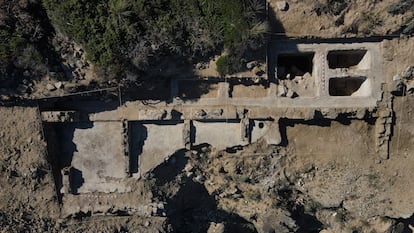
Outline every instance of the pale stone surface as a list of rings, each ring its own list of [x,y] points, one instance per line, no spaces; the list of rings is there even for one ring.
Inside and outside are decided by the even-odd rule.
[[[124,171],[125,161],[122,152],[121,122],[95,122],[91,123],[82,123],[70,124],[65,132],[69,138],[73,132],[72,141],[65,143],[65,156],[71,156],[70,152],[73,152],[72,156],[71,166],[79,171],[75,175],[75,181],[73,185],[77,186],[75,192],[83,193],[98,192],[124,192],[128,190],[123,183],[119,181],[125,177],[125,169]]]
[[[279,130],[279,126],[277,121],[267,121],[255,120],[254,123],[251,134],[251,142],[253,143],[263,138],[266,142],[267,144],[272,145],[278,145],[282,142],[281,136]]]
[[[241,134],[240,123],[220,122],[204,122],[194,121],[193,123],[195,127],[195,145],[206,143],[210,144],[218,150],[222,150],[231,147],[239,145],[246,145],[247,143],[242,140]]]
[[[152,124],[148,123],[140,124],[138,121],[135,126],[132,127],[132,131],[135,136],[140,135],[141,136],[131,138],[131,144],[138,144],[138,151],[131,151],[131,153],[138,153],[142,151],[139,155],[131,155],[134,156],[138,156],[140,173],[143,174],[152,170],[162,163],[178,150],[185,148],[183,137],[183,129],[184,125],[183,123],[175,124]]]
[[[56,87],[52,84],[47,84],[46,87],[47,90],[52,91],[56,90]]]

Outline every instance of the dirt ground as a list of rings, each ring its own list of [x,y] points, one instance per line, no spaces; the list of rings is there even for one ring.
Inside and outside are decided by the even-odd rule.
[[[160,232],[164,227],[166,218],[159,218],[155,217],[145,218],[137,216],[115,217],[107,217],[103,216],[84,220],[81,215],[69,219],[61,218],[60,206],[58,202],[51,167],[48,161],[48,156],[36,106],[14,107],[0,107],[1,122],[0,129],[0,232],[127,232]]]
[[[0,111],[3,121],[0,138],[2,162],[1,173],[1,224],[3,232],[62,232],[203,232],[224,229],[229,232],[320,232],[352,232],[410,232],[410,222],[401,218],[412,219],[414,204],[410,190],[414,190],[414,183],[411,178],[411,172],[414,168],[413,153],[414,124],[412,120],[414,101],[414,94],[395,98],[396,121],[388,160],[380,160],[376,154],[373,141],[374,125],[363,120],[314,120],[310,121],[290,120],[280,120],[281,130],[285,131],[287,145],[283,147],[268,146],[261,141],[235,151],[216,151],[207,145],[182,155],[177,154],[154,172],[153,189],[154,200],[165,201],[169,208],[168,218],[128,216],[75,216],[71,218],[61,218],[50,168],[38,118],[37,108],[33,107],[1,107]],[[394,229],[403,229],[406,231],[390,231]]]
[[[207,144],[175,155],[154,170],[152,174],[136,187],[143,187],[137,193],[129,194],[128,199],[118,199],[117,203],[141,200],[166,203],[166,216],[142,216],[122,214],[102,215],[81,212],[68,216],[62,214],[63,205],[59,204],[46,144],[36,104],[26,104],[22,106],[0,107],[0,232],[233,232],[310,232],[333,233],[343,232],[380,233],[397,233],[414,232],[414,181],[411,176],[414,166],[414,93],[409,93],[405,96],[393,97],[393,121],[390,142],[389,159],[381,159],[376,151],[375,138],[375,118],[358,120],[354,119],[315,119],[310,121],[281,119],[279,124],[283,139],[282,146],[268,146],[264,141],[226,151],[216,151]],[[270,6],[274,11],[278,26],[277,31],[291,37],[308,38],[337,38],[373,35],[390,35],[398,33],[401,27],[411,16],[412,12],[393,16],[386,12],[391,4],[397,2],[389,0],[375,1],[351,0],[347,6],[338,13],[325,13],[330,10],[317,3],[326,1],[290,0],[287,12],[277,9],[276,0],[270,0]],[[388,92],[394,76],[414,63],[414,39],[407,37],[392,39],[386,38],[382,44],[384,84],[384,91]],[[246,90],[246,85],[233,88],[233,95],[239,97],[262,97],[263,93],[260,88]],[[215,76],[214,65],[210,64],[205,71],[199,70],[199,75]],[[146,92],[139,92],[140,99],[145,98]],[[83,201],[78,208],[91,204]],[[204,96],[215,95],[213,89]],[[47,91],[39,86],[39,94]],[[165,92],[160,91],[148,93],[154,95]]]
[[[361,0],[334,1],[318,0],[292,0],[286,1],[289,5],[288,11],[282,11],[278,9],[277,4],[278,0],[269,0],[270,7],[274,11],[269,15],[277,21],[276,33],[283,33],[290,37],[332,38],[354,37],[358,37],[382,35],[397,35],[401,32],[401,27],[411,20],[412,22],[413,12],[407,12],[403,14],[392,15],[386,11],[392,6],[391,5],[402,1],[392,0],[371,1]]]
[[[1,109],[0,143],[1,169],[0,183],[1,187],[0,192],[1,227],[4,232],[35,231],[44,231],[41,229],[48,229],[53,223],[53,219],[59,216],[59,211],[56,201],[53,179],[50,167],[47,160],[46,145],[42,137],[37,108],[33,107],[6,107]],[[35,226],[29,223],[36,222]]]

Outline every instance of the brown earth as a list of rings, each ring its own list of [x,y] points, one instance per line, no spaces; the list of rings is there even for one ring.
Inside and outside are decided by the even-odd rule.
[[[55,195],[53,181],[47,159],[36,107],[13,107],[0,109],[3,121],[0,138],[2,159],[1,198],[1,224],[4,232],[38,231],[95,232],[121,232],[123,228],[132,232],[149,231],[153,232],[174,230],[181,231],[220,228],[220,224],[242,226],[253,227],[260,232],[269,232],[273,229],[277,232],[312,232],[323,229],[327,232],[349,232],[356,229],[360,232],[385,232],[398,226],[394,219],[410,217],[414,210],[411,192],[414,188],[411,176],[414,164],[412,154],[414,125],[412,121],[414,98],[413,94],[403,97],[395,97],[396,122],[391,143],[390,160],[380,160],[374,151],[373,138],[373,125],[364,121],[356,120],[331,121],[327,120],[299,121],[282,120],[280,124],[286,131],[287,147],[270,147],[260,142],[232,152],[212,151],[210,147],[203,147],[191,153],[187,153],[183,172],[167,179],[169,172],[176,173],[169,162],[158,169],[165,175],[155,177],[159,186],[154,188],[155,198],[166,201],[174,209],[181,212],[166,223],[163,218],[113,217],[96,216],[61,219]],[[180,216],[193,215],[189,222],[178,224]],[[187,206],[186,212],[180,208]],[[197,224],[205,227],[196,228]]]
[[[154,200],[165,201],[171,211],[166,218],[159,217],[117,216],[77,216],[62,218],[57,200],[51,167],[49,161],[36,106],[0,107],[0,118],[0,232],[208,232],[221,232],[223,228],[230,232],[396,232],[412,232],[414,205],[413,197],[414,185],[412,174],[414,167],[414,94],[394,98],[395,121],[390,144],[390,159],[381,160],[375,151],[373,120],[333,120],[319,119],[307,121],[282,120],[280,124],[285,136],[285,146],[268,146],[261,142],[228,152],[214,151],[208,146],[197,148],[176,159],[183,162],[183,167],[167,162],[155,171],[156,175],[147,182],[158,185],[147,191]],[[398,1],[371,1],[353,0],[339,14],[317,13],[317,1],[306,0],[302,1],[294,0],[289,1],[289,10],[285,12],[276,9],[276,1],[271,0],[270,4],[282,26],[278,32],[285,32],[287,36],[329,38],[395,34],[412,12],[401,15],[392,16],[387,13],[388,6]],[[383,68],[386,82],[390,84],[393,76],[414,63],[414,41],[411,37],[384,41],[382,51],[384,55]],[[251,95],[236,88],[234,95]],[[45,93],[44,87],[39,86],[35,93]]]
[[[288,0],[289,8],[287,11],[282,11],[277,8],[277,4],[278,0],[269,0],[270,6],[274,11],[276,19],[279,25],[276,29],[276,33],[284,33],[289,37],[303,37],[326,38],[361,37],[380,35],[398,35],[403,25],[411,24],[414,12],[408,11],[403,14],[391,15],[387,11],[392,5],[402,1],[394,0],[369,0],[350,0],[333,2],[329,3],[325,0]]]

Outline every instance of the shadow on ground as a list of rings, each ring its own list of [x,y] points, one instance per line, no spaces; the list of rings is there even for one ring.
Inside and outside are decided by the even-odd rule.
[[[190,178],[186,178],[179,190],[174,196],[167,201],[167,215],[169,218],[169,224],[172,226],[173,232],[207,232],[211,223],[222,223],[224,226],[224,232],[233,233],[250,233],[257,232],[253,224],[238,215],[234,213],[229,213],[218,208],[215,198],[209,194],[203,184],[194,181]]]
[[[57,195],[59,203],[61,200],[62,196],[59,190],[63,187],[62,178],[62,170],[65,168],[70,168],[69,172],[70,171],[72,179],[70,182],[72,191],[73,193],[77,193],[77,189],[84,183],[82,172],[77,169],[71,167],[74,152],[78,152],[77,145],[73,143],[74,133],[76,129],[86,129],[94,127],[92,122],[82,122],[78,123],[68,123],[64,124],[58,123],[50,123],[44,124],[45,137],[46,137],[48,153],[48,160],[52,167]]]
[[[220,209],[214,196],[209,194],[203,183],[194,181],[192,177],[183,176],[182,172],[186,165],[189,159],[186,155],[186,150],[179,150],[167,161],[156,168],[153,172],[153,176],[155,179],[155,184],[153,192],[159,198],[166,201],[166,209],[168,220],[169,232],[207,232],[211,223],[220,223],[224,228],[224,232],[235,233],[253,233],[257,231],[252,223],[234,213],[230,213]],[[179,189],[175,191],[171,191],[175,188]],[[171,195],[164,193],[168,191]],[[174,186],[171,184],[177,182]]]

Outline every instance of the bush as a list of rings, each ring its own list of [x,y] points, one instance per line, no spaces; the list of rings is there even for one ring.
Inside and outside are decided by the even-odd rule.
[[[401,0],[397,3],[393,4],[388,7],[387,12],[392,15],[404,14],[405,13],[409,10],[412,9],[410,10],[414,9],[414,0]]]
[[[250,200],[255,201],[257,202],[263,199],[262,198],[262,197],[260,192],[258,191],[253,191],[248,193],[247,192],[246,197]]]
[[[122,9],[113,9],[114,5],[114,1],[107,2],[99,0],[68,0],[62,1],[46,0],[42,2],[49,12],[52,22],[58,30],[66,33],[78,42],[83,45],[87,53],[87,59],[99,65],[107,65],[113,62],[116,55],[119,51],[118,48],[128,40],[128,36],[125,30],[125,26],[118,21],[122,19]]]
[[[414,33],[414,22],[412,21],[411,21],[405,25],[405,27],[402,32],[403,34],[410,35]]]
[[[320,0],[318,0],[314,3],[313,10],[313,11],[317,13],[317,15],[321,15],[322,13],[336,16],[341,14],[348,6],[350,2],[350,0],[326,0],[325,3],[321,3]]]
[[[262,22],[264,17],[263,10],[257,0],[228,0],[224,1],[208,0],[71,0],[60,1],[52,0],[43,0],[43,4],[48,11],[54,25],[61,31],[73,38],[84,47],[89,61],[102,66],[106,66],[121,63],[127,63],[141,69],[149,63],[149,59],[160,58],[166,55],[177,55],[189,58],[190,60],[199,59],[213,53],[217,53],[224,47],[231,50],[244,50],[251,41],[262,41],[265,30],[259,31],[264,27],[256,27]]]
[[[40,4],[34,1],[24,0],[19,1],[0,1],[0,34],[0,86],[10,87],[17,84],[26,70],[30,72],[30,77],[34,78],[42,76],[46,70],[45,58],[49,55],[48,50],[49,46],[48,41],[48,34],[45,29],[44,18],[41,17],[42,11]]]
[[[219,57],[216,62],[217,72],[222,76],[226,75],[227,74],[231,73],[231,68],[230,60],[228,55],[224,55],[220,57]]]

